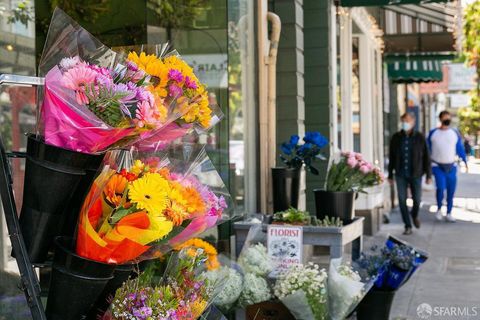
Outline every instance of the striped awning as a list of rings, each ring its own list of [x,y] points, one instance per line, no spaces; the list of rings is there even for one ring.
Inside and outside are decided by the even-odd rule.
[[[393,5],[416,4],[420,4],[440,2],[447,2],[450,0],[340,0],[339,2],[340,6],[345,7],[369,6],[378,6]]]
[[[420,54],[418,55],[392,55],[386,56],[385,60],[388,66],[387,69],[389,78],[395,83],[419,83],[438,82],[442,81],[443,76],[442,67],[443,61],[452,60],[455,56],[451,54]]]

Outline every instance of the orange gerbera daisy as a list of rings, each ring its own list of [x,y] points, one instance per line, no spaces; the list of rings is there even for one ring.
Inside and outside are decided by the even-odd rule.
[[[123,194],[127,185],[127,179],[123,176],[119,174],[114,174],[110,179],[106,185],[104,191],[104,195],[107,202],[112,206],[116,207],[120,204],[123,197]]]

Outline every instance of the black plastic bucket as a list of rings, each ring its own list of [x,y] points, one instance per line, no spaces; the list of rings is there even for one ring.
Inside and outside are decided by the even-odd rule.
[[[272,174],[273,202],[274,212],[278,212],[286,210],[290,208],[290,207],[297,208],[298,204],[300,188],[300,169],[282,168],[272,168]]]
[[[50,320],[71,320],[88,319],[88,314],[110,280],[112,280],[116,265],[103,263],[84,258],[77,255],[73,252],[73,243],[72,238],[64,237],[57,237],[55,240],[55,253],[54,258],[46,311],[47,318]]]
[[[389,317],[392,304],[396,291],[384,291],[380,290],[373,288],[375,289],[370,290],[367,294],[362,300],[357,307],[356,311],[357,315],[357,320],[389,320]]]
[[[65,234],[72,235],[76,224],[80,206],[95,175],[90,172],[96,172],[102,161],[104,155],[93,155],[76,152],[48,145],[33,135],[29,135],[28,138],[22,210],[20,216],[20,225],[31,263],[43,263],[46,259],[48,251],[52,245],[54,237]],[[69,229],[65,229],[67,222]]]
[[[316,213],[317,218],[321,220],[325,218],[326,216],[331,217],[337,217],[341,219],[345,223],[351,222],[354,217],[354,210],[355,192],[335,192],[327,191],[320,189],[315,189],[314,192],[315,197]]]
[[[108,282],[94,305],[91,309],[88,319],[96,319],[104,314],[108,308],[116,292],[123,284],[126,281],[130,278],[134,278],[138,275],[135,271],[137,264],[126,264],[124,265],[118,265],[115,269],[112,279],[108,281]]]

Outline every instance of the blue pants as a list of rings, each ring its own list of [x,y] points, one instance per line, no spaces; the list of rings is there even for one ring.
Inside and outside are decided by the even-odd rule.
[[[421,186],[422,178],[408,178],[398,175],[395,176],[397,188],[398,197],[400,210],[401,211],[402,219],[405,225],[405,228],[412,228],[412,225],[410,215],[411,215],[413,219],[417,218],[421,201],[421,193],[422,191]],[[413,205],[411,213],[408,212],[407,201],[407,195],[409,186],[412,194]]]
[[[453,206],[453,200],[457,182],[457,166],[454,167],[447,173],[437,166],[433,166],[432,169],[433,175],[435,176],[436,188],[436,195],[438,210],[440,210],[442,206],[445,190],[447,191],[447,213],[450,214],[452,210]]]

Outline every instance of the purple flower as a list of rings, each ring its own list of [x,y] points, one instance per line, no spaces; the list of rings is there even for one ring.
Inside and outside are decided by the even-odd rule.
[[[133,62],[129,61],[128,60],[126,64],[127,70],[134,72],[137,72],[139,69],[137,65]]]
[[[146,319],[152,315],[152,309],[149,307],[140,307],[142,308],[134,309],[133,310],[133,315],[139,319],[141,320],[145,320]]]
[[[177,82],[182,82],[183,80],[183,73],[182,75],[181,71],[175,69],[171,69],[168,73],[168,75],[169,79],[170,79]]]
[[[183,91],[180,87],[174,84],[171,84],[169,87],[169,96],[174,97],[174,98],[178,97],[182,95]]]
[[[118,100],[121,102],[125,103],[129,102],[136,97],[136,90],[130,90],[127,84],[121,83],[118,84],[115,84],[113,88],[114,92],[117,93],[122,94],[122,97]]]
[[[131,301],[134,301],[136,298],[136,293],[131,293],[127,295],[127,299]]]
[[[197,83],[192,79],[188,76],[186,76],[185,79],[185,86],[190,89],[197,89],[198,87]]]

